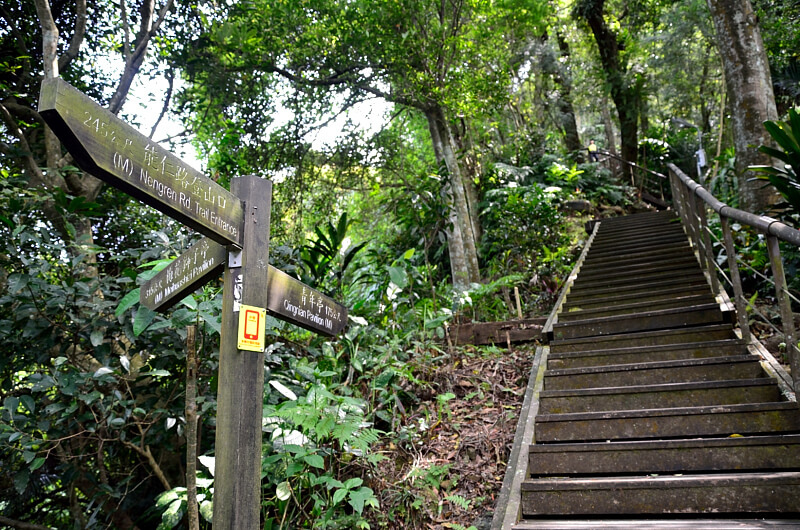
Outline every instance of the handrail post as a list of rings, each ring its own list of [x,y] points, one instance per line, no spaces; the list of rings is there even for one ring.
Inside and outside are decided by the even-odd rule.
[[[742,290],[741,278],[736,257],[736,252],[728,219],[725,215],[720,215],[721,226],[723,233],[723,240],[727,257],[737,314],[738,323],[741,331],[742,337],[746,344],[750,344],[752,339],[747,316],[747,302]]]
[[[791,309],[791,301],[787,294],[785,275],[779,247],[779,241],[777,237],[772,235],[767,235],[767,246],[775,284],[776,294],[780,309],[785,343],[791,369],[793,384],[795,391],[799,390],[798,383],[800,376],[800,361],[796,346],[795,329],[794,316]]]
[[[697,197],[689,189],[689,213],[692,235],[692,239],[701,268],[707,271],[709,267],[706,261],[706,256],[703,248],[699,224],[699,209]]]
[[[683,207],[680,194],[681,193],[680,186],[680,182],[677,176],[670,167],[669,173],[669,181],[672,197],[673,203],[673,207],[678,215],[683,219]]]
[[[720,291],[720,287],[715,264],[716,262],[714,258],[708,226],[706,208],[706,203],[703,201],[698,201],[699,225],[700,223],[701,236],[706,257],[707,268],[712,289],[716,296]]]

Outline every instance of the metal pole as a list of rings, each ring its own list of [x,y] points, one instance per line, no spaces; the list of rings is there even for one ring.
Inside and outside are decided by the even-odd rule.
[[[706,210],[706,203],[703,201],[698,201],[699,213],[699,221],[702,239],[705,252],[706,261],[708,268],[709,277],[712,289],[715,294],[720,293],[720,287],[715,264],[710,235],[708,229]]]
[[[787,295],[785,275],[780,253],[778,237],[767,235],[767,244],[771,266],[774,278],[776,293],[780,308],[784,337],[784,341],[791,368],[794,390],[798,391],[798,381],[800,378],[800,359],[797,351],[796,344],[794,318],[791,308],[791,301]]]
[[[723,234],[723,239],[725,247],[734,295],[738,321],[742,336],[746,344],[750,344],[752,339],[747,316],[747,302],[742,290],[741,278],[736,257],[736,251],[727,217],[721,215],[720,217]]]

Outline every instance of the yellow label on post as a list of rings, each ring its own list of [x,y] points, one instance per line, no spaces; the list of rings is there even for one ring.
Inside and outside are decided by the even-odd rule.
[[[239,313],[238,340],[238,349],[243,350],[261,352],[265,351],[265,331],[266,309],[252,306],[241,305]]]

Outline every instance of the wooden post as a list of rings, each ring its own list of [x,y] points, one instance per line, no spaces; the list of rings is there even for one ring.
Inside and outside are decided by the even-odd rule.
[[[706,205],[704,201],[698,200],[699,227],[701,232],[700,236],[703,243],[703,250],[705,254],[705,259],[712,289],[715,295],[719,294],[721,290],[717,275],[716,267],[715,266],[716,262],[713,253],[710,235],[708,229],[706,209]]]
[[[749,345],[751,341],[751,334],[748,321],[747,312],[747,302],[743,293],[740,274],[736,257],[736,249],[733,240],[728,218],[720,214],[720,218],[724,241],[730,273],[737,313],[737,317],[743,340]]]
[[[779,248],[779,241],[777,237],[772,235],[767,235],[767,246],[775,285],[776,295],[779,305],[786,349],[791,369],[794,389],[796,393],[800,388],[800,362],[796,345],[796,337],[794,317],[791,307],[791,301],[787,293],[785,275]]]
[[[244,202],[243,245],[240,264],[237,258],[225,268],[220,351],[215,464],[215,486],[213,524],[214,530],[257,530],[260,526],[260,503],[263,389],[264,385],[264,352],[240,351],[237,346],[239,320],[238,303],[267,308],[268,252],[272,182],[253,175],[232,180],[231,189]],[[234,296],[239,287],[242,291]]]

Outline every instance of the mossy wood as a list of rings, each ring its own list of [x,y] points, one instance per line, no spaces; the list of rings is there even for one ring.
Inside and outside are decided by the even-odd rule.
[[[222,244],[242,245],[242,203],[236,196],[121,120],[60,78],[42,81],[39,106],[40,114],[70,152],[81,169]]]

